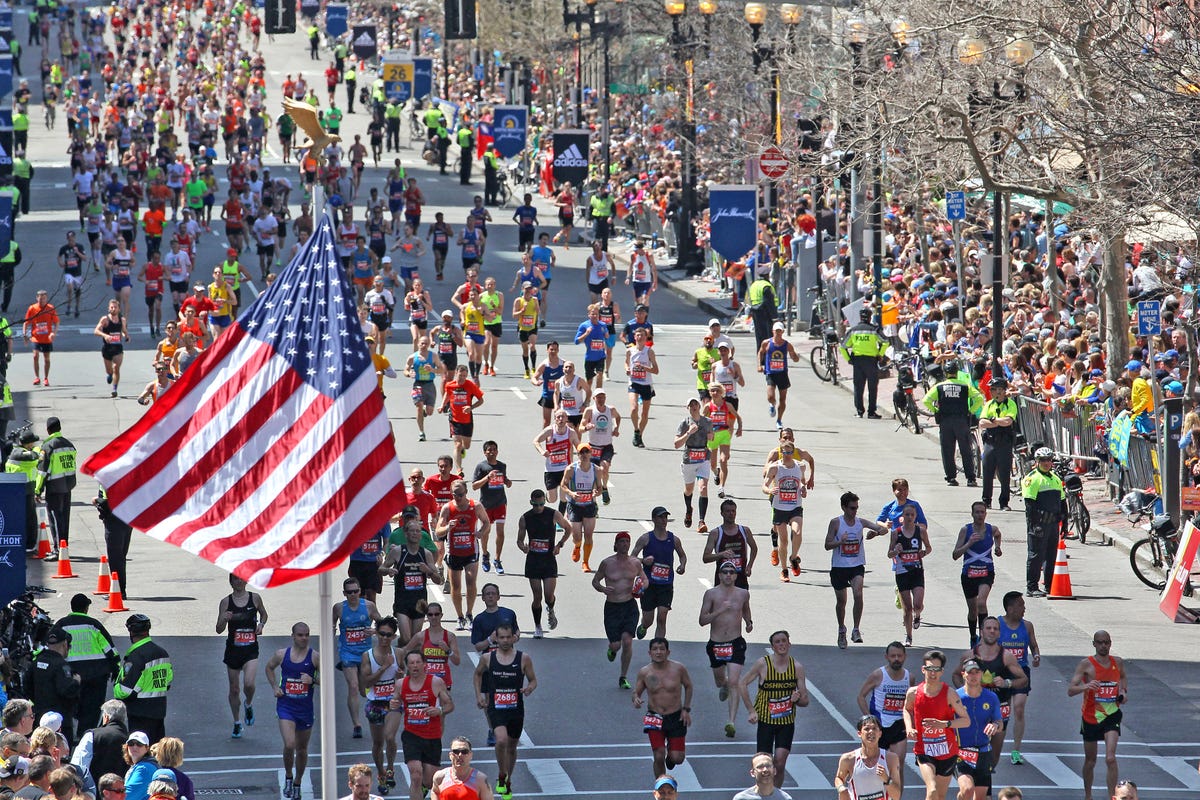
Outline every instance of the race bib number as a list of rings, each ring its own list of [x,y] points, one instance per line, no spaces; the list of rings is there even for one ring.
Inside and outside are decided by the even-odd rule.
[[[711,384],[713,374],[711,369],[701,371],[700,376],[700,380],[706,385]]]
[[[987,566],[972,565],[967,568],[966,576],[970,579],[982,579],[988,577],[990,571]]]
[[[790,699],[786,698],[779,700],[772,700],[768,701],[768,708],[769,718],[776,719],[787,716],[792,713],[793,705]]]
[[[852,540],[846,540],[841,542],[839,548],[841,555],[851,557],[859,555],[861,548],[861,542],[856,539]]]
[[[1024,663],[1026,656],[1026,647],[1023,645],[1014,645],[1012,646],[1005,646],[1004,649],[1011,654],[1021,663]]]
[[[380,543],[378,539],[371,539],[363,544],[360,549],[363,554],[372,556],[377,555],[380,551]]]
[[[901,713],[904,707],[905,695],[898,693],[889,693],[884,695],[883,711],[887,713]]]
[[[565,467],[568,462],[568,454],[566,450],[562,449],[557,449],[549,452],[549,463],[553,466],[560,466]]]
[[[518,705],[519,692],[516,690],[497,690],[494,694],[494,706],[496,710],[515,710]]]
[[[450,354],[454,352],[454,343],[450,341],[440,341],[438,347],[439,353],[446,354]]]
[[[1095,693],[1095,700],[1102,702],[1116,702],[1119,692],[1119,684],[1116,682],[1107,681],[1101,683],[1100,687]]]
[[[236,646],[249,646],[255,644],[257,641],[256,631],[253,629],[239,629],[234,632],[233,641]]]
[[[424,321],[426,317],[426,311],[422,309],[411,310],[411,319],[414,321]]]
[[[387,308],[385,303],[381,301],[374,301],[371,306],[371,313],[378,315],[382,315],[386,313]]]
[[[1002,720],[1008,720],[1011,714],[1011,703],[1007,700],[1001,702],[1000,707],[1001,714]]]
[[[714,644],[712,650],[714,659],[718,661],[732,661],[734,648],[731,642],[726,644]]]
[[[589,350],[598,352],[604,351],[606,346],[604,339],[591,339],[589,343]]]
[[[458,549],[472,548],[475,537],[473,531],[456,531],[451,534],[451,545]]]
[[[736,397],[736,384],[732,382],[728,383],[721,382],[721,385],[725,391],[726,397]]]
[[[472,334],[478,334],[480,330],[480,324],[477,322],[469,322],[466,327],[466,332]]]
[[[661,715],[654,713],[648,713],[644,715],[643,721],[644,731],[658,730],[662,730],[663,724],[663,718]]]
[[[551,549],[550,545],[550,541],[546,540],[530,539],[530,551],[534,553],[544,554],[549,553]]]
[[[960,747],[958,755],[959,760],[974,768],[978,766],[979,752],[978,748],[970,747]]]
[[[146,290],[147,294],[157,294],[160,290],[160,282],[156,279],[146,279]]]
[[[899,556],[899,560],[906,565],[920,564],[922,559],[921,554],[916,551],[902,551]]]
[[[414,401],[423,402],[423,398],[424,396],[422,387],[418,386],[414,386],[411,392],[411,396]]]
[[[949,753],[949,743],[947,738],[945,729],[935,729],[928,726],[924,726],[922,732],[922,739],[924,747],[924,755],[936,758],[941,757],[946,757]]]
[[[535,319],[533,315],[529,314],[522,314],[519,319],[519,323],[522,328],[530,328],[534,325]]]
[[[773,372],[779,372],[785,370],[785,364],[783,354],[777,351],[778,352],[773,353],[769,361],[769,369]]]
[[[602,267],[597,267],[595,274],[599,281],[606,279],[608,275],[608,270],[606,266]]]
[[[566,395],[562,395],[561,397],[563,409],[571,412],[575,411],[577,407],[577,400],[574,396]]]
[[[288,679],[284,681],[283,688],[284,694],[288,697],[298,698],[307,696],[308,692],[308,685],[297,679]]]
[[[505,479],[504,475],[496,472],[489,474],[487,487],[494,489],[504,488],[505,483]]]
[[[107,340],[109,343],[116,344],[120,343],[122,337],[118,334],[107,336]]]
[[[427,669],[428,673],[441,678],[445,680],[448,670],[446,661],[439,659],[431,659],[427,657]]]
[[[355,628],[350,628],[345,631],[345,639],[347,644],[355,645],[364,643],[368,640],[369,632],[367,628],[363,627],[357,627]]]
[[[381,681],[374,686],[374,693],[377,698],[389,698],[394,694],[395,688],[394,679],[385,681]]]
[[[779,483],[779,501],[786,503],[797,503],[799,498],[798,484],[794,479],[789,479]]]
[[[424,589],[426,584],[424,574],[419,573],[405,573],[403,583],[405,590],[412,591],[418,591]]]
[[[631,373],[631,377],[635,380],[639,380],[644,381],[647,376],[647,369],[642,364],[636,364],[632,366]]]
[[[590,504],[593,499],[593,494],[592,490],[588,489],[586,490],[578,490],[575,494],[575,503],[578,505]]]
[[[34,335],[47,335],[50,331],[50,327],[49,323],[42,322],[38,322],[33,324],[33,331]]]
[[[672,567],[668,564],[656,564],[651,567],[650,574],[650,579],[655,582],[662,583],[668,582],[671,578],[672,572]]]
[[[695,464],[707,461],[708,457],[708,453],[706,449],[689,448],[686,452],[686,459],[688,464]]]
[[[414,726],[427,725],[430,719],[428,707],[410,705],[406,707],[405,720],[407,725]]]
[[[456,389],[453,393],[453,405],[466,406],[469,402],[467,392],[464,390]]]

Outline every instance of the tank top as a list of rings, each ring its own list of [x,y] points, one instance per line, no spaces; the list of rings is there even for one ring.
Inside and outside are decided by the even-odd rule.
[[[415,188],[410,188],[405,191],[406,211],[406,215],[415,216],[419,215],[421,211],[420,198],[420,190]]]
[[[528,539],[529,557],[553,557],[554,539],[556,533],[553,508],[544,507],[541,511],[529,510],[522,516],[525,522]]]
[[[515,649],[512,664],[502,664],[498,658],[498,650],[490,652],[487,670],[490,681],[491,690],[488,701],[489,711],[494,712],[523,714],[523,693],[524,677],[522,669],[522,653]]]
[[[463,259],[478,258],[478,234],[476,230],[463,230],[460,235],[462,239],[461,250]]]
[[[550,435],[545,444],[545,472],[564,472],[570,461],[570,432],[569,428],[560,433],[551,429]]]
[[[448,641],[449,633],[443,630],[443,638],[441,643],[436,643],[431,640],[428,629],[423,634],[422,652],[426,661],[426,669],[429,674],[442,678],[448,688],[452,687],[452,677],[448,659],[451,652]]]
[[[450,507],[450,525],[448,550],[450,555],[467,558],[477,555],[477,539],[475,533],[477,518],[475,507],[475,501],[467,499],[467,509],[456,508],[451,500]]]
[[[644,571],[650,583],[661,585],[669,585],[673,583],[674,574],[673,563],[675,552],[675,540],[672,532],[668,531],[666,538],[661,540],[653,533],[649,534],[647,543],[641,557],[651,556],[654,562],[648,566],[643,566]]]
[[[484,319],[482,308],[474,303],[469,303],[463,307],[462,314],[464,333],[469,334],[480,335],[484,332],[482,328]]]
[[[887,766],[887,750],[879,749],[873,762],[868,764],[864,757],[861,747],[854,751],[854,761],[850,777],[846,784],[852,800],[883,800],[886,796],[886,788],[877,771],[878,767],[882,760],[886,772]],[[889,781],[891,776],[889,772]]]
[[[313,650],[309,647],[303,660],[299,662],[293,662],[290,645],[285,651],[280,667],[282,696],[277,702],[287,705],[306,705],[311,707],[315,683],[304,683],[300,677],[306,674],[311,677],[315,677],[316,668],[312,660]]]
[[[119,316],[117,320],[112,320],[111,316],[105,316],[102,323],[102,330],[105,335],[105,342],[108,344],[118,345],[121,341],[122,335],[122,322]]]
[[[538,315],[540,310],[539,305],[539,301],[535,298],[530,298],[518,297],[517,304],[519,309],[516,314],[519,330],[528,331],[535,329],[537,326]]]
[[[231,592],[227,599],[228,603],[227,608],[233,615],[228,622],[227,637],[227,648],[246,647],[257,645],[258,610],[254,593],[248,593],[247,605],[238,607],[234,602],[234,596]]]
[[[1119,706],[1117,700],[1120,693],[1120,670],[1110,658],[1110,665],[1106,667],[1101,665],[1094,656],[1089,656],[1095,675],[1095,680],[1099,682],[1100,688],[1094,692],[1090,690],[1085,690],[1083,698],[1082,715],[1083,721],[1092,724],[1097,724],[1118,712]]]
[[[714,552],[720,552],[726,550],[734,550],[735,556],[731,559],[720,559],[717,563],[714,578],[714,586],[719,582],[719,571],[724,562],[731,561],[740,575],[744,573],[745,562],[748,549],[748,545],[743,526],[739,524],[736,527],[736,533],[732,535],[727,535],[723,525],[718,528]]]
[[[479,800],[479,794],[473,785],[475,780],[476,770],[472,769],[465,780],[460,781],[455,774],[454,768],[449,768],[443,775],[439,789],[439,797],[443,800]]]
[[[453,327],[447,329],[443,327],[439,327],[434,331],[433,336],[439,356],[457,356],[457,344],[455,340],[455,333]]]
[[[388,189],[389,199],[402,207],[405,196],[406,189],[405,187],[406,183],[404,179],[393,179],[388,182]]]
[[[1011,672],[1004,664],[1004,650],[1002,646],[998,648],[997,654],[994,658],[986,659],[979,653],[979,644],[972,648],[973,655],[982,668],[981,682],[983,687],[992,691],[996,694],[1001,706],[1002,719],[1007,720],[1011,712],[1010,703],[1012,692],[1012,688],[1000,688],[996,686],[996,679],[1001,678],[1011,679],[1013,676]]]
[[[956,732],[948,727],[944,729],[934,729],[923,724],[924,720],[939,720],[949,723],[956,717],[948,699],[948,693],[953,691],[949,685],[943,683],[939,694],[933,697],[927,696],[924,683],[918,686],[915,693],[913,716],[918,725],[913,753],[939,759],[956,758],[958,751],[958,740]]]
[[[787,371],[788,344],[777,345],[771,340],[767,340],[766,349],[764,356],[764,369],[767,374],[782,373]]]
[[[376,684],[368,691],[366,696],[368,700],[384,702],[390,701],[395,692],[396,679],[398,672],[398,662],[394,659],[392,664],[385,669]],[[380,665],[374,656],[373,649],[369,649],[367,653],[372,673],[379,671]]]
[[[431,226],[432,236],[432,244],[434,248],[444,250],[448,248],[449,240],[449,231],[445,223],[435,223]]]
[[[643,385],[651,385],[653,381],[652,375],[650,371],[651,367],[650,348],[638,349],[629,350],[630,376],[631,383]]]
[[[992,552],[994,541],[991,524],[985,523],[985,532],[982,539],[969,547],[963,554],[962,576],[971,579],[985,578],[994,572],[994,565]],[[968,537],[974,533],[973,524],[968,526],[970,530]]]
[[[423,551],[419,548],[416,553],[412,553],[406,545],[396,563],[397,577],[394,583],[398,600],[402,592],[424,592],[427,587],[427,575],[419,568],[425,563]]]
[[[132,252],[127,250],[123,252],[119,250],[112,253],[113,262],[112,273],[114,277],[128,278],[131,273],[131,266],[133,258]]]
[[[571,417],[581,416],[583,412],[583,395],[582,380],[577,374],[571,383],[567,384],[564,376],[557,381],[558,391],[560,398],[560,407]]]
[[[917,572],[923,570],[923,565],[921,553],[922,547],[922,541],[918,527],[914,525],[913,536],[906,536],[901,526],[897,528],[897,541],[901,548],[894,560],[894,571],[899,574],[909,572]]]
[[[794,705],[789,698],[798,686],[794,659],[789,656],[787,668],[783,671],[776,671],[772,655],[763,656],[766,669],[756,694],[754,706],[761,724],[786,725],[794,723],[795,717]]]
[[[732,366],[733,362],[731,360],[730,365],[725,365],[720,362],[715,363],[713,367],[713,379],[725,389],[726,400],[737,398],[737,385],[736,374]]]
[[[1000,636],[999,643],[1007,651],[1011,653],[1028,673],[1029,663],[1030,640],[1025,621],[1021,619],[1016,628],[1010,628],[1002,615],[999,619],[1000,625]]]
[[[572,472],[571,489],[577,495],[572,503],[576,506],[595,505],[594,489],[597,482],[597,471],[595,463],[592,463],[587,471],[583,470],[579,463],[576,463]]]
[[[367,239],[368,246],[374,251],[386,250],[386,231],[383,224],[378,222],[369,222],[367,229],[368,234]]]
[[[603,411],[599,410],[593,404],[591,421],[594,427],[588,431],[589,443],[595,447],[604,447],[610,445],[613,439],[612,430],[612,413],[610,407],[606,407]]]
[[[564,362],[560,359],[557,365],[552,365],[548,360],[543,362],[542,383],[542,397],[549,398],[553,398],[554,385],[564,374],[563,366]]]
[[[417,383],[428,383],[433,381],[436,373],[434,358],[432,354],[423,357],[418,353],[413,355],[413,361],[414,381]]]
[[[707,415],[712,423],[714,433],[730,429],[729,418],[729,409],[728,404],[723,401],[719,406],[714,401],[708,401]]]
[[[643,254],[634,256],[631,263],[632,281],[637,282],[646,282],[650,281],[650,268],[649,259]]]
[[[599,305],[599,320],[607,327],[609,336],[615,334],[615,310],[613,304],[605,305]]]
[[[608,260],[606,254],[601,254],[600,258],[596,259],[594,254],[588,256],[587,260],[588,270],[588,278],[587,280],[589,284],[598,284],[607,279],[609,273]]]
[[[353,610],[348,602],[343,602],[340,615],[339,642],[341,650],[352,655],[359,656],[370,647],[370,631],[371,619],[365,602],[360,601],[358,608]]]
[[[431,716],[427,710],[438,705],[437,697],[432,687],[433,675],[428,673],[419,688],[413,689],[409,678],[405,677],[401,679],[400,691],[404,712],[404,731],[424,739],[441,739],[443,724],[441,715]]]
[[[838,545],[831,552],[831,566],[837,568],[857,567],[865,564],[865,557],[862,520],[856,517],[854,524],[848,524],[843,514],[838,519]]]
[[[871,711],[879,717],[882,725],[885,729],[903,718],[903,711],[906,695],[911,683],[911,678],[909,670],[905,669],[900,679],[892,679],[886,667],[880,667],[881,678],[880,682],[874,689],[871,697],[870,706]]]
[[[771,498],[772,507],[777,510],[790,511],[802,507],[803,499],[801,495],[806,467],[806,463],[797,461],[790,467],[785,467],[782,462],[776,463],[776,482],[777,490]]]

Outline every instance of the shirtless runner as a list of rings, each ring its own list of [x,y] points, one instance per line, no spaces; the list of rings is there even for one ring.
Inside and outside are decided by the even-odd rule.
[[[643,692],[649,693],[643,720],[643,727],[649,738],[653,753],[654,777],[662,775],[685,760],[685,740],[687,729],[691,723],[691,708],[693,685],[687,669],[682,663],[670,659],[669,643],[665,638],[655,637],[649,641],[650,662],[637,673],[632,701],[635,708],[643,708]]]
[[[703,596],[699,619],[700,626],[710,626],[710,638],[706,648],[709,657],[715,683],[719,690],[719,697],[722,702],[728,701],[728,721],[725,727],[725,735],[731,739],[736,735],[735,719],[739,698],[738,688],[747,646],[741,630],[744,621],[746,634],[753,630],[749,591],[734,585],[739,571],[732,562],[722,562],[718,571],[720,581],[718,585],[706,591]]]
[[[593,588],[606,596],[604,611],[604,626],[608,644],[607,657],[610,662],[615,660],[619,648],[621,656],[620,676],[618,684],[621,689],[632,689],[627,677],[632,655],[632,643],[639,617],[639,610],[635,595],[646,582],[641,561],[629,555],[631,538],[629,532],[621,531],[616,534],[614,545],[615,553],[602,560],[598,566],[592,581]]]

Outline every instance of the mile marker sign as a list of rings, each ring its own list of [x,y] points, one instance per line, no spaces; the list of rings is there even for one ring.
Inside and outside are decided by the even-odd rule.
[[[789,161],[783,152],[777,147],[772,145],[763,150],[759,157],[759,163],[760,169],[764,176],[771,179],[777,179],[785,175],[789,167]]]

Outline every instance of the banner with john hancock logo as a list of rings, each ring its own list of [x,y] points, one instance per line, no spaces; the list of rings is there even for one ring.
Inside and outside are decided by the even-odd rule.
[[[552,135],[553,177],[555,182],[560,184],[567,181],[577,187],[585,183],[588,173],[590,132],[583,130],[555,130]]]
[[[494,107],[492,129],[495,148],[503,158],[513,158],[525,150],[527,134],[527,110],[524,106],[508,105]]]
[[[757,188],[752,185],[720,185],[709,188],[709,205],[711,232],[710,238],[711,246],[726,260],[738,260],[754,248],[757,238]]]

